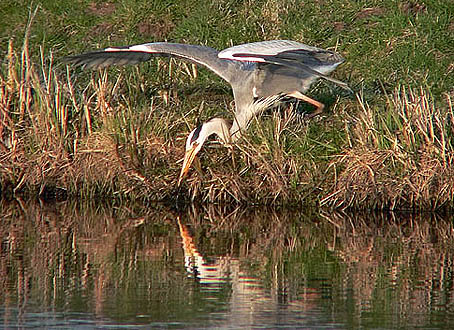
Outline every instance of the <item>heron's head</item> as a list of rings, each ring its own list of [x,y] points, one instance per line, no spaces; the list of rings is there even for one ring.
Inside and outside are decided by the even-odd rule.
[[[193,130],[188,136],[186,143],[186,148],[185,155],[182,167],[178,181],[178,186],[180,185],[182,180],[188,172],[196,156],[201,149],[206,140],[210,135],[215,134],[219,136],[224,143],[230,142],[230,131],[231,123],[224,119],[220,118],[213,118],[204,123]]]

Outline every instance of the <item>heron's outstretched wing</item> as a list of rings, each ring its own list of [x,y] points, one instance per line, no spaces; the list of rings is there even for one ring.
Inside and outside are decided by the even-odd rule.
[[[297,69],[310,74],[317,77],[330,81],[347,90],[351,92],[352,91],[345,82],[340,81],[336,79],[326,75],[318,70],[320,68],[314,69],[308,65],[304,63],[297,61],[285,58],[275,56],[271,56],[266,58],[265,64],[269,64],[280,65],[288,67]],[[342,62],[334,65],[329,69],[324,72],[328,73],[335,69],[335,67]],[[323,70],[323,67],[320,69]]]
[[[244,62],[256,62],[263,65],[270,64],[279,65],[289,67],[327,80],[337,84],[346,89],[350,90],[346,83],[330,77],[326,75],[332,71],[345,60],[338,53],[310,46],[293,41],[285,40],[268,41],[258,42],[235,46],[225,49],[218,54],[219,58],[234,60]]]
[[[82,66],[84,68],[103,68],[112,65],[118,65],[135,64],[149,60],[153,57],[174,57],[189,61],[206,67],[230,83],[232,77],[236,75],[236,69],[238,66],[231,62],[218,57],[218,51],[212,48],[204,46],[173,43],[160,42],[158,43],[150,43],[121,47],[114,47],[78,55],[65,57],[62,61]]]

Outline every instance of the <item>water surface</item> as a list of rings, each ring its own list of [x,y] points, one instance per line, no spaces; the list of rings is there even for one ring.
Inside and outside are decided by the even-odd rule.
[[[139,205],[106,206],[93,204],[80,206],[70,202],[51,205],[34,202],[17,201],[0,205],[0,327],[95,328],[183,328],[305,327],[310,328],[447,328],[454,327],[453,271],[454,233],[451,218],[443,219],[434,215],[414,216],[340,214],[323,211],[314,213],[262,210],[227,210],[215,207],[177,212],[158,205],[144,207]]]

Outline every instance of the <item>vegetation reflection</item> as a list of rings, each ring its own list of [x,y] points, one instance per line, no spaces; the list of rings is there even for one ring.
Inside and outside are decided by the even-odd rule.
[[[408,214],[404,216],[336,213],[304,214],[285,211],[235,209],[229,212],[218,207],[192,208],[182,213],[160,206],[123,205],[112,207],[88,204],[78,205],[68,202],[57,205],[17,202],[1,204],[2,220],[0,224],[1,253],[0,264],[0,300],[3,306],[2,323],[7,326],[18,322],[26,326],[31,313],[94,313],[90,319],[139,324],[202,324],[232,324],[242,326],[258,324],[273,324],[282,318],[289,324],[310,324],[310,316],[316,314],[321,324],[357,326],[409,326],[446,324],[452,314],[453,294],[452,262],[453,258],[453,224],[434,215],[430,218]]]

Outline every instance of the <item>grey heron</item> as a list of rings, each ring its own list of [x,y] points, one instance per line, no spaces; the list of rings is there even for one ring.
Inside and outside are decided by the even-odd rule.
[[[322,78],[349,90],[347,84],[326,75],[331,72],[344,61],[341,55],[335,52],[288,40],[272,40],[234,46],[221,51],[205,46],[163,42],[149,43],[120,47],[113,47],[78,55],[65,57],[64,61],[87,68],[102,68],[113,65],[135,64],[149,60],[153,57],[173,57],[192,62],[206,67],[228,82],[232,87],[235,103],[234,117],[232,121],[221,118],[214,118],[207,121],[193,130],[189,135],[186,141],[186,152],[178,182],[178,186],[187,173],[195,157],[202,147],[208,137],[215,133],[224,143],[234,142],[241,136],[241,132],[246,130],[252,118],[265,110],[291,98],[308,102],[316,107],[311,117],[323,111],[325,105],[303,94],[317,78]]]

